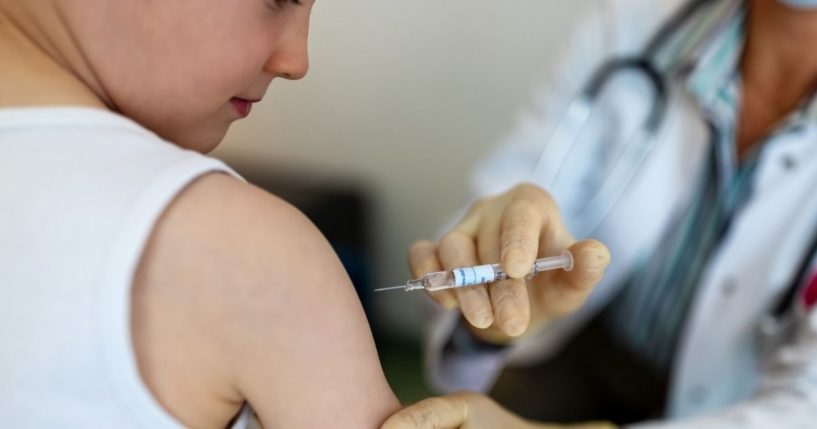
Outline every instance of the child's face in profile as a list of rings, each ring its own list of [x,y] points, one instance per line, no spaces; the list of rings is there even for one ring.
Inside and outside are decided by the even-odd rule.
[[[307,40],[310,10],[315,0],[290,1],[277,0],[92,0],[64,0],[80,46],[92,71],[102,88],[102,97],[117,110],[174,143],[202,152],[208,152],[217,146],[233,121],[246,115],[248,103],[243,100],[256,101],[263,97],[270,82],[275,78],[299,79],[306,74],[308,67]]]

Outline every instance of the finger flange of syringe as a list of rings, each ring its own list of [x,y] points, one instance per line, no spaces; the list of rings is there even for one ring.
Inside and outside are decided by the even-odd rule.
[[[447,289],[467,287],[491,283],[497,281],[508,279],[509,277],[502,268],[500,264],[489,264],[457,268],[450,270],[426,274],[423,278],[410,280],[404,285],[396,286],[388,288],[376,289],[375,292],[402,289],[406,291],[421,290],[427,290],[433,292]],[[537,259],[526,278],[532,278],[545,271],[560,269],[571,271],[574,263],[572,254],[568,251],[564,251],[559,256]]]

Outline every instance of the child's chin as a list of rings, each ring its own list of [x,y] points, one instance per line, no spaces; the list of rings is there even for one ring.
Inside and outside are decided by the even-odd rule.
[[[222,142],[229,128],[229,124],[222,127],[209,127],[206,129],[197,130],[185,133],[175,136],[169,140],[179,146],[204,154],[211,152]]]

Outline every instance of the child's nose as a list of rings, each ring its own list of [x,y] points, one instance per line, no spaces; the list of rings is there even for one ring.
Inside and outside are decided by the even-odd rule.
[[[265,66],[265,71],[269,72],[270,74],[292,80],[299,80],[306,76],[309,67],[308,46],[306,36],[280,46],[270,57]]]

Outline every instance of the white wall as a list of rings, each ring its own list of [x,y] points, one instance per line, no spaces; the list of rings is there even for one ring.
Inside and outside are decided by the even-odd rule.
[[[216,154],[234,164],[297,169],[330,179],[351,177],[373,189],[376,200],[378,261],[375,281],[384,286],[400,283],[406,278],[405,251],[414,239],[433,237],[442,223],[466,202],[468,169],[508,130],[534,81],[549,65],[588,0],[517,0],[510,2],[491,0],[318,0],[313,15],[310,75],[302,82],[275,81],[263,103],[257,106],[250,118],[235,126]],[[414,333],[419,323],[418,298],[398,293],[378,297],[383,316],[379,321]],[[397,305],[409,298],[411,305]]]

